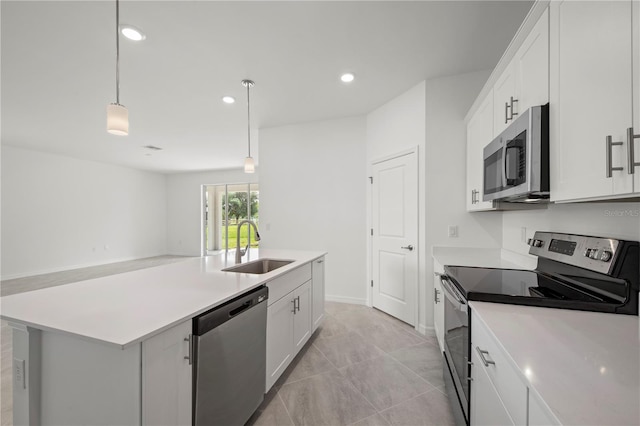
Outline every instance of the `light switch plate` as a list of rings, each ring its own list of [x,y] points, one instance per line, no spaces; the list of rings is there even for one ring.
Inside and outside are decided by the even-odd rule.
[[[26,389],[25,370],[25,360],[16,358],[13,359],[13,364],[14,380],[16,385],[18,389]]]
[[[448,228],[448,237],[451,238],[457,238],[458,236],[458,226],[456,225],[449,225]]]

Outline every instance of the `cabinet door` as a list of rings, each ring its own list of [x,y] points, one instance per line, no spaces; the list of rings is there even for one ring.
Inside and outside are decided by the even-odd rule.
[[[189,357],[189,340],[192,329],[192,321],[188,320],[143,342],[142,347],[142,397],[143,425],[157,425],[161,424],[184,425],[191,425],[192,419],[192,366]]]
[[[483,148],[493,140],[493,93],[490,92],[468,123],[467,128],[467,211],[474,211],[489,210],[493,209],[492,201],[482,202],[483,178]]]
[[[315,331],[324,318],[325,310],[324,311],[325,294],[324,271],[324,257],[313,262],[312,267],[312,312],[313,326],[312,331]]]
[[[266,394],[291,361],[293,357],[293,322],[294,298],[293,291],[268,307],[267,314],[267,341],[266,364],[266,388],[265,392]]]
[[[499,135],[517,116],[512,116],[511,105],[512,107],[511,98],[517,99],[516,90],[516,64],[513,60],[503,72],[494,85],[493,90],[494,95],[493,116],[493,133],[492,137]]]
[[[613,196],[633,192],[633,175],[628,175],[626,129],[632,125],[632,26],[631,13],[632,1],[622,1],[565,1],[551,2],[550,17],[550,45],[551,51],[550,66],[551,198],[555,201]],[[614,142],[623,142],[610,148],[612,167],[622,169],[612,171],[612,177],[607,177],[607,136]]]
[[[514,425],[513,421],[509,415],[501,399],[483,367],[482,362],[476,352],[472,351],[471,359],[473,363],[472,370],[472,380],[470,390],[471,394],[470,419],[471,426],[488,425],[494,426],[501,425]]]
[[[634,110],[633,124],[634,134],[640,134],[640,2],[632,1],[633,37],[632,41],[633,61],[633,84]],[[634,180],[633,187],[635,193],[640,193],[640,165],[634,166],[633,174]],[[633,163],[640,163],[640,138],[636,138],[631,141],[634,145],[634,154]]]
[[[543,105],[549,102],[549,14],[547,9],[542,15],[515,55],[516,85],[517,101],[514,105],[514,113],[520,114],[532,106]]]
[[[298,352],[310,338],[312,329],[311,318],[312,313],[311,298],[311,281],[307,281],[307,282],[294,291],[293,295],[296,302],[296,311],[293,316],[293,353],[297,354]]]

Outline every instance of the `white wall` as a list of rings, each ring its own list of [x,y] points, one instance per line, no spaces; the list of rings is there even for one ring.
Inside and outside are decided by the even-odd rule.
[[[467,213],[466,208],[466,126],[464,118],[474,100],[489,76],[490,71],[482,71],[435,79],[427,81],[426,94],[426,183],[425,188],[426,204],[426,269],[425,296],[424,323],[426,327],[433,327],[433,265],[431,255],[433,246],[472,247],[500,247],[502,243],[502,216],[500,212],[483,212]],[[448,238],[448,225],[458,226],[458,238]]]
[[[2,146],[2,279],[11,278],[137,258],[166,254],[166,195],[164,175],[7,146]]]
[[[425,328],[424,286],[426,273],[426,258],[428,254],[425,236],[426,219],[425,168],[426,114],[425,109],[426,83],[422,82],[373,111],[367,115],[367,176],[371,176],[371,166],[374,161],[403,151],[418,147],[418,210],[418,241],[416,245],[418,252],[418,320],[420,330]],[[371,263],[371,240],[367,239],[367,277],[368,281],[372,280]],[[367,220],[368,228],[372,227],[371,206],[371,193],[367,190]],[[368,297],[368,303],[371,303],[371,291],[369,286]]]
[[[259,171],[257,167],[255,174],[245,174],[242,169],[221,170],[204,172],[173,174],[167,176],[167,225],[168,253],[175,255],[200,256],[202,247],[202,185],[212,184],[239,183],[257,183],[259,178]],[[262,211],[262,199],[260,207]]]
[[[326,267],[326,289],[327,299],[356,303],[366,303],[366,200],[365,195],[367,188],[365,153],[365,117],[354,117],[342,119],[265,129],[260,129],[260,195],[261,247],[318,250],[328,251]]]
[[[433,291],[433,268],[431,254],[433,246],[463,246],[500,247],[502,240],[501,213],[467,213],[465,200],[466,188],[466,128],[464,117],[489,75],[489,70],[431,80],[419,84],[367,115],[367,164],[379,158],[417,146],[419,151],[419,234],[418,238],[419,262],[419,329],[423,331],[433,326],[433,309],[431,296]],[[448,238],[447,225],[457,225],[459,229],[459,238]]]
[[[546,210],[516,211],[503,212],[503,248],[523,254],[528,253],[528,247],[521,238],[521,228],[526,227],[527,238],[531,238],[535,230],[563,232],[608,237],[639,241],[640,237],[640,203],[632,202],[600,203],[551,204]]]

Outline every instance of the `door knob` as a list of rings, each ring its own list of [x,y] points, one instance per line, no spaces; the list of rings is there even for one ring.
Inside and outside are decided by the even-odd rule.
[[[406,249],[410,251],[411,251],[415,248],[411,245],[407,245],[409,246],[404,246],[400,248],[402,249]]]

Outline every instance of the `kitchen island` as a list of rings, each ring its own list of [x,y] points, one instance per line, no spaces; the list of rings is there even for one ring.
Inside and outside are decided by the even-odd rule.
[[[183,358],[188,355],[188,335],[192,318],[254,288],[274,282],[324,256],[324,252],[280,250],[250,250],[242,262],[265,258],[286,259],[294,262],[264,274],[248,274],[221,271],[235,263],[233,256],[224,254],[191,259],[171,264],[4,297],[0,299],[2,310],[1,317],[13,326],[14,424],[146,424],[150,414],[145,412],[149,405],[144,402],[155,392],[160,394],[166,390],[145,388],[145,379],[149,374],[145,360],[152,360],[148,342],[155,342],[153,347],[170,350],[177,365],[188,365]],[[172,374],[185,385],[190,368],[184,367],[182,373]],[[189,399],[178,404],[190,408],[190,386],[183,392]],[[165,402],[177,398],[173,389],[174,395],[163,395]]]

